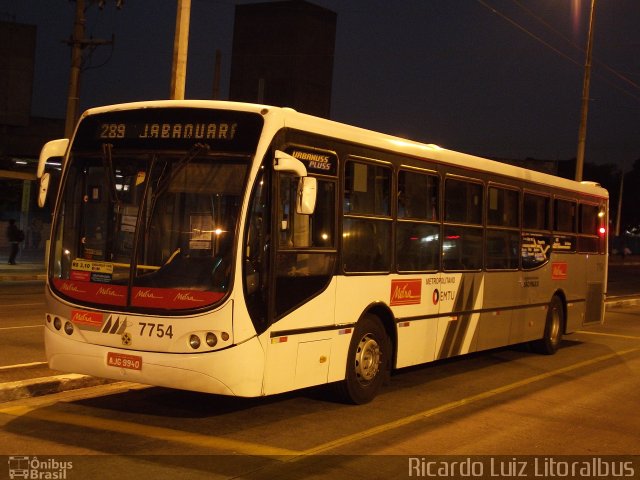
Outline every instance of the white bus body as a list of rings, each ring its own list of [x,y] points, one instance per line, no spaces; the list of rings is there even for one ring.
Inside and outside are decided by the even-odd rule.
[[[363,404],[374,396],[391,369],[527,341],[546,354],[556,351],[563,334],[603,319],[606,287],[608,192],[595,184],[570,180],[308,116],[286,108],[213,101],[157,101],[96,108],[84,113],[67,148],[52,230],[45,325],[46,354],[51,369],[174,388],[239,396],[262,396],[336,381],[347,400]],[[302,194],[300,178],[313,178]]]

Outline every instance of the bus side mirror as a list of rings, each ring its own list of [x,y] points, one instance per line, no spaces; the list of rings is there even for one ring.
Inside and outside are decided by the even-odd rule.
[[[69,139],[63,139],[53,140],[46,143],[43,147],[40,153],[38,166],[37,171],[37,178],[42,178],[47,160],[53,157],[64,157],[69,144]]]
[[[317,179],[312,177],[301,177],[298,184],[297,195],[296,213],[306,215],[311,215],[314,211],[316,202],[317,186]]]
[[[37,176],[40,180],[40,183],[38,195],[38,205],[41,209],[45,204],[50,180],[50,174],[44,172],[47,160],[54,157],[64,157],[69,144],[69,139],[64,138],[47,142],[43,147],[40,153],[37,171]]]
[[[309,215],[313,214],[315,208],[317,187],[317,181],[315,178],[307,177],[307,171],[305,165],[298,159],[280,150],[275,150],[274,161],[273,166],[274,170],[294,174],[300,178],[297,190],[296,213],[300,214]]]

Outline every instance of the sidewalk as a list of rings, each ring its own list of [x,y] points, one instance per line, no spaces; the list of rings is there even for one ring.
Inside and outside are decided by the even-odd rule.
[[[11,265],[5,262],[0,265],[0,283],[5,282],[28,281],[44,281],[46,278],[46,269],[43,261],[33,260],[28,260],[24,262],[19,262],[15,265]]]

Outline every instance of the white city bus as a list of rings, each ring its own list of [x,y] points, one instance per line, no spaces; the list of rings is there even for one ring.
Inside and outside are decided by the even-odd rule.
[[[555,353],[562,336],[586,324],[602,322],[606,285],[608,192],[594,183],[574,181],[312,117],[286,108],[215,101],[158,101],[94,108],[82,115],[72,140],[49,141],[41,153],[39,176],[48,157],[64,156],[64,167],[55,208],[49,257],[45,338],[47,358],[51,369],[168,387],[236,396],[261,396],[332,382],[347,400],[360,404],[372,400],[391,370],[505,345],[529,342],[542,353]]]

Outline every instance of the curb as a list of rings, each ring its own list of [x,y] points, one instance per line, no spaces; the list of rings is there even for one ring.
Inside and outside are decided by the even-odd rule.
[[[10,382],[0,384],[0,403],[63,392],[65,391],[95,386],[113,383],[113,380],[104,379],[78,374],[65,374],[54,376],[37,378],[33,379]]]
[[[605,300],[605,311],[613,308],[617,308],[629,306],[635,306],[640,305],[640,296],[636,295],[631,295],[627,296],[619,296],[613,297]]]
[[[46,282],[47,274],[0,274],[0,282],[18,282],[39,281]]]

